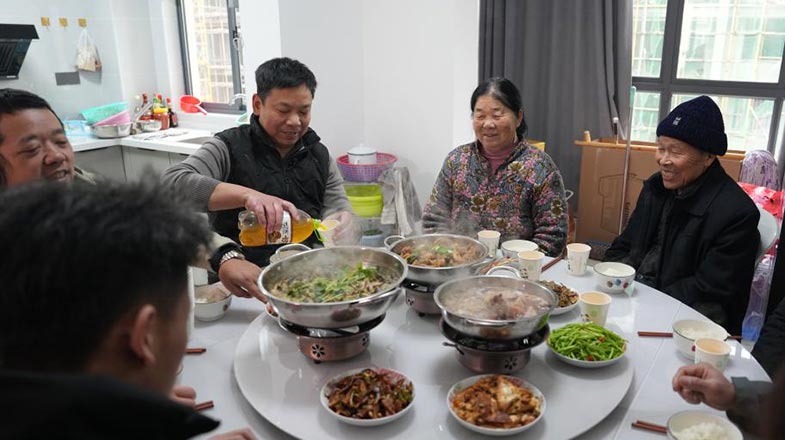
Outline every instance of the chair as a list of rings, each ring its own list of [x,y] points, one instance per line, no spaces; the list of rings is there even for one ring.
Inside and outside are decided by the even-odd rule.
[[[758,229],[760,236],[760,241],[759,248],[757,253],[756,262],[759,262],[763,256],[774,244],[779,234],[779,227],[776,218],[771,213],[759,207],[760,217],[758,225]]]

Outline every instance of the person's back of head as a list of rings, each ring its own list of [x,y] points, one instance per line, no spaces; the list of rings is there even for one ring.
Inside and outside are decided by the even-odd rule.
[[[314,73],[305,65],[299,61],[284,57],[269,60],[258,66],[255,73],[256,79],[257,93],[263,102],[273,89],[284,89],[295,88],[305,85],[314,97],[317,83]]]
[[[0,248],[5,254],[0,264],[0,369],[46,372],[78,372],[107,374],[154,390],[169,392],[185,349],[187,317],[190,305],[187,296],[187,266],[196,260],[209,241],[209,232],[205,223],[167,190],[153,185],[60,185],[38,183],[9,189],[0,194]]]

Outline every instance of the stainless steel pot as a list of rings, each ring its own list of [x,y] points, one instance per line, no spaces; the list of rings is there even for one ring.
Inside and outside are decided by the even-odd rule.
[[[263,293],[267,296],[274,309],[282,319],[305,327],[330,329],[348,327],[367,322],[384,314],[400,292],[399,286],[407,274],[407,265],[401,257],[388,251],[374,248],[346,246],[342,247],[321,248],[305,251],[268,266],[259,276],[258,284]],[[381,290],[363,298],[347,301],[328,303],[300,303],[277,297],[271,293],[272,286],[284,279],[302,278],[303,274],[325,274],[334,273],[348,267],[356,266],[361,263],[366,266],[373,266],[391,270],[396,278]]]
[[[93,126],[92,129],[94,135],[99,138],[115,138],[124,137],[130,135],[132,123],[125,123],[123,124],[111,125]]]
[[[487,339],[513,339],[525,337],[539,330],[546,325],[550,314],[557,303],[557,299],[554,293],[548,289],[532,281],[501,276],[474,276],[446,282],[437,288],[434,297],[436,304],[441,308],[444,319],[451,327],[460,332],[469,335]],[[482,319],[469,316],[462,316],[447,308],[444,300],[451,295],[467,292],[474,292],[488,287],[504,288],[516,290],[535,295],[546,300],[548,307],[546,311],[535,316],[511,320],[498,320]]]
[[[409,265],[408,280],[429,284],[440,284],[454,278],[472,275],[484,265],[487,259],[488,248],[479,241],[466,236],[440,233],[435,233],[405,238],[398,236],[390,236],[384,242],[393,253],[400,255],[402,249],[407,246],[417,247],[422,245],[430,246],[437,240],[447,239],[458,245],[468,245],[479,256],[474,260],[461,265],[444,267],[432,267]],[[390,243],[390,238],[397,241]]]

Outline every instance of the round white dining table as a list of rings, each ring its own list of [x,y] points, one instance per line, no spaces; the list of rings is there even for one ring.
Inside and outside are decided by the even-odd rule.
[[[640,283],[636,283],[631,294],[613,294],[607,323],[608,327],[620,333],[628,342],[627,360],[634,372],[631,386],[617,407],[605,418],[577,438],[584,439],[656,440],[666,438],[661,434],[640,430],[630,426],[634,421],[641,420],[664,425],[672,414],[683,410],[698,409],[724,416],[722,412],[716,411],[704,405],[695,406],[685,403],[671,388],[671,379],[678,368],[690,362],[677,353],[673,340],[668,338],[638,337],[637,331],[671,332],[673,321],[684,319],[706,319],[696,311],[665,294]],[[260,314],[264,314],[264,304],[254,299],[235,298],[223,319],[211,322],[196,322],[188,347],[206,347],[205,353],[185,356],[178,383],[196,388],[197,402],[211,400],[215,403],[205,414],[221,421],[219,428],[202,438],[231,430],[248,427],[261,439],[295,439],[261,416],[246,399],[240,389],[234,373],[233,364],[238,343],[248,327]],[[732,347],[732,358],[725,372],[727,377],[744,376],[752,380],[770,380],[765,371],[740,343],[728,340]],[[597,277],[590,267],[582,277],[568,274],[565,261],[560,261],[541,275],[543,279],[558,281],[581,293],[597,289]],[[552,329],[581,320],[577,308],[565,314],[551,317],[549,321]],[[452,358],[456,368],[464,368],[458,362],[452,349],[437,347],[447,357]],[[418,438],[433,438],[432,433],[423,432],[421,437],[406,435],[407,440]],[[407,308],[402,295],[392,307]],[[435,432],[450,433],[445,427],[437,426]],[[367,431],[366,438],[381,438],[377,434]],[[516,374],[526,378],[525,368]],[[444,419],[433,419],[434,424],[442,424]],[[312,362],[302,355],[302,364]],[[371,345],[374,345],[374,331],[371,331]],[[465,369],[466,377],[476,374]],[[291,345],[296,348],[296,341],[292,335]],[[582,412],[576,412],[573,417],[580,418]],[[527,438],[525,432],[515,438]],[[568,419],[562,423],[576,423]],[[438,438],[450,438],[448,434]]]

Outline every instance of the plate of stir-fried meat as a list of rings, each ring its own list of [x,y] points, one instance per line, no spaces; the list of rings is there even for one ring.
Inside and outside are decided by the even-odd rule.
[[[448,393],[447,402],[450,412],[460,424],[473,431],[488,435],[500,436],[519,433],[530,428],[541,419],[545,411],[545,398],[536,387],[522,379],[514,376],[488,374],[470,377],[455,384]]]
[[[320,398],[323,407],[331,414],[344,423],[360,426],[376,426],[388,423],[403,416],[413,405],[415,393],[413,383],[403,374],[393,370],[382,368],[362,368],[341,373],[330,380],[322,387]]]

